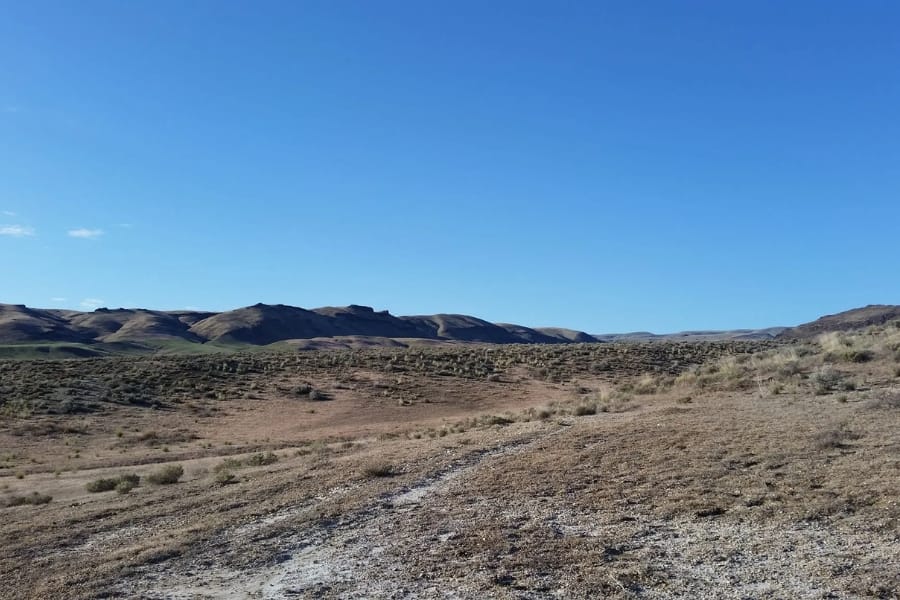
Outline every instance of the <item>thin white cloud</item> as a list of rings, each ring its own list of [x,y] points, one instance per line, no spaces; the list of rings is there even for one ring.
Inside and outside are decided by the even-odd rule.
[[[34,236],[36,233],[34,228],[20,225],[0,225],[0,235],[15,237],[27,237]]]
[[[105,304],[103,300],[94,298],[86,298],[80,302],[80,306],[86,309],[93,310],[101,307]]]
[[[129,223],[119,223],[118,222],[117,227],[126,229],[130,229],[133,228],[133,224]]]
[[[103,231],[99,229],[95,229],[79,228],[79,229],[68,230],[68,235],[71,237],[83,239],[95,239],[103,235]]]
[[[12,211],[4,210],[2,211],[0,211],[0,214],[2,214],[5,216],[11,217],[15,217],[16,215],[16,213]]]
[[[53,297],[52,299],[51,297],[51,302],[58,303],[65,302],[67,299],[64,297]]]

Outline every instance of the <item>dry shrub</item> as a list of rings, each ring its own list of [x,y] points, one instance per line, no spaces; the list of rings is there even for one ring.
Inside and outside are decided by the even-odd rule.
[[[829,365],[825,365],[816,369],[810,377],[812,383],[817,394],[821,395],[837,389],[845,379],[845,375],[834,369]]]
[[[530,408],[525,411],[526,420],[531,420],[535,419],[540,420],[544,420],[548,419],[553,416],[554,412],[553,408],[549,407],[543,407],[541,408]]]
[[[573,410],[573,416],[582,416],[595,415],[597,412],[597,408],[596,404],[590,403],[582,403],[577,405]]]
[[[184,468],[180,465],[167,465],[150,473],[146,478],[149,483],[156,485],[165,485],[174,484],[178,482],[184,473]]]
[[[593,407],[595,413],[584,413],[584,414],[607,413],[613,413],[624,412],[632,408],[633,392],[632,394],[633,386],[621,386],[617,388],[605,388],[597,392],[577,406],[576,410],[583,406],[588,408]]]
[[[246,466],[261,466],[270,465],[276,463],[279,459],[278,455],[270,451],[271,452],[254,454],[243,461]]]
[[[817,433],[813,436],[814,445],[817,449],[822,450],[837,449],[845,447],[847,441],[859,439],[860,435],[850,430],[845,423],[837,426]]]
[[[85,485],[85,489],[90,493],[97,493],[115,490],[121,493],[126,493],[130,491],[139,484],[140,478],[137,474],[125,474],[110,478],[100,478],[90,482]]]
[[[214,477],[213,481],[215,485],[223,486],[228,485],[234,484],[238,482],[237,477],[231,471],[225,470],[219,470]]]
[[[471,420],[471,425],[475,427],[482,427],[480,428],[495,426],[503,426],[510,425],[516,421],[508,416],[494,415],[484,415],[479,417],[478,417]]]
[[[36,492],[32,492],[31,494],[23,496],[13,496],[6,499],[3,502],[2,506],[10,507],[28,505],[41,505],[49,503],[52,499],[52,496],[47,495]]]
[[[890,334],[885,334],[882,328],[871,328],[866,331],[858,333],[830,332],[820,335],[817,340],[824,353],[824,360],[832,362],[841,362],[864,363],[874,360],[879,352],[884,351],[884,346],[890,344]]]
[[[656,378],[649,374],[643,376],[633,384],[633,392],[640,395],[655,394],[658,390],[658,383]]]
[[[375,462],[367,465],[363,468],[363,474],[369,477],[391,477],[399,473],[392,464],[385,462]]]

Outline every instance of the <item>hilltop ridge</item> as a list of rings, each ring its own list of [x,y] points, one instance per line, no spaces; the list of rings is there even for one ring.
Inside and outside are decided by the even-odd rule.
[[[309,309],[282,304],[258,304],[220,312],[189,310],[160,311],[140,308],[101,308],[88,312],[71,310],[30,308],[23,304],[0,304],[0,357],[67,356],[98,356],[110,354],[158,352],[202,352],[273,346],[278,348],[308,350],[480,343],[495,344],[551,344],[660,341],[691,342],[734,340],[784,340],[810,338],[828,331],[847,331],[900,319],[900,305],[871,305],[853,309],[793,327],[715,331],[700,330],[661,334],[644,332],[597,334],[557,327],[531,327],[508,323],[495,323],[470,315],[446,314],[399,316],[364,305],[331,306]]]
[[[138,349],[140,345],[189,347],[198,344],[265,346],[284,342],[304,348],[353,346],[357,344],[393,346],[407,344],[399,340],[445,343],[455,342],[504,344],[517,343],[536,343],[549,344],[599,341],[586,333],[564,329],[535,329],[519,325],[497,324],[469,315],[449,314],[397,316],[362,305],[309,309],[281,304],[257,304],[223,312],[191,311],[159,311],[146,309],[100,308],[90,312],[30,308],[24,305],[0,304],[0,344],[74,344],[99,349],[111,344]]]

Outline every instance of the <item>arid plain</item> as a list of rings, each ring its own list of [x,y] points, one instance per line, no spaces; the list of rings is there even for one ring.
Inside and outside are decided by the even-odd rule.
[[[900,581],[900,321],[816,325],[775,340],[674,341],[549,344],[460,344],[395,348],[125,356],[56,360],[8,360],[0,363],[0,475],[1,597],[6,598],[374,598],[898,598]]]

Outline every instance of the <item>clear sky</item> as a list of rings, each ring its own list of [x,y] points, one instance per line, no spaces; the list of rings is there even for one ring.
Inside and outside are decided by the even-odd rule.
[[[595,332],[752,327],[797,323],[867,303],[900,303],[900,5],[892,0],[564,2],[488,1],[72,1],[0,0],[0,301],[42,307],[120,307],[228,309],[259,302],[305,306],[364,304],[402,314],[457,312],[532,326],[564,326]]]

